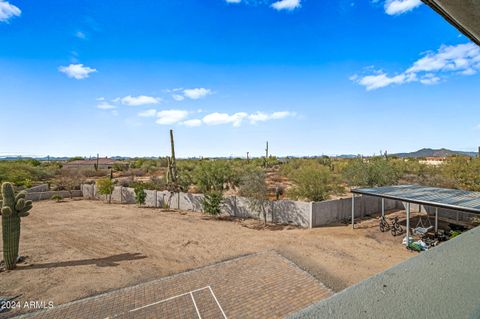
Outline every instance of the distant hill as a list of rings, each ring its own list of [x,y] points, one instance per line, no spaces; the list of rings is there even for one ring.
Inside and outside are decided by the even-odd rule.
[[[469,156],[473,157],[479,155],[475,152],[453,151],[454,150],[444,149],[446,148],[438,149],[424,148],[417,151],[408,153],[402,153],[392,154],[390,155],[405,158],[431,157],[446,157],[454,155],[458,155]]]

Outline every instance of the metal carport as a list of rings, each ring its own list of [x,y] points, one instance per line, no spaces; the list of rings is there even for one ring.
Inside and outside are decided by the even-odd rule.
[[[472,213],[476,214],[480,214],[480,192],[475,192],[452,189],[430,187],[415,185],[398,185],[372,188],[359,188],[351,190],[352,196],[352,228],[354,228],[355,198],[356,194],[382,198],[382,217],[385,215],[384,200],[388,199],[406,202],[406,213],[407,217],[406,222],[406,238],[408,239],[410,235],[410,203],[435,207],[435,233],[438,229],[438,208],[443,208]]]

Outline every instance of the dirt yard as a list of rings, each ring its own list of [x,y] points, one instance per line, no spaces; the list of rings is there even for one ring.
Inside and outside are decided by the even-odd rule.
[[[345,225],[320,228],[310,230],[291,227],[275,227],[260,230],[258,221],[216,220],[198,213],[170,211],[125,205],[106,204],[98,201],[77,200],[58,203],[50,201],[36,202],[30,216],[22,219],[22,230],[20,254],[28,257],[26,263],[20,263],[15,271],[0,272],[0,295],[11,296],[21,294],[20,300],[51,300],[56,305],[98,293],[147,281],[246,254],[269,250],[275,250],[309,272],[335,291],[343,289],[414,255],[401,245],[401,237],[393,237],[388,233],[379,233],[377,223],[365,223],[360,229],[354,230]]]

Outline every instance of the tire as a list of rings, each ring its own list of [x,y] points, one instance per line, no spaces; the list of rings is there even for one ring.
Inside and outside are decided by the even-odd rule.
[[[380,222],[379,227],[381,232],[385,232],[386,231],[385,226],[383,222]]]
[[[394,237],[395,236],[397,235],[396,230],[395,226],[394,228],[393,226],[391,229],[391,233]]]

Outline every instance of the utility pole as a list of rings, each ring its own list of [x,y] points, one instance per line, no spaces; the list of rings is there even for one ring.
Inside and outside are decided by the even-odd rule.
[[[96,172],[99,168],[99,154],[97,153],[96,161],[95,168]]]

